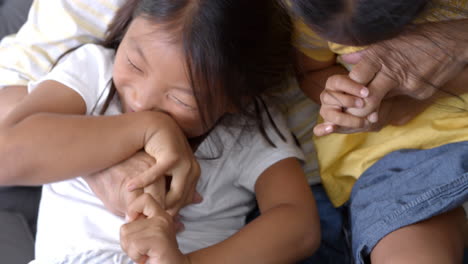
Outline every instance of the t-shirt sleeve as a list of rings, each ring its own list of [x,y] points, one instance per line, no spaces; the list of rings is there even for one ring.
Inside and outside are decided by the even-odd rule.
[[[246,136],[242,137],[242,150],[237,157],[238,157],[238,162],[239,176],[237,184],[247,189],[252,192],[254,192],[255,184],[259,176],[267,169],[271,166],[280,161],[289,158],[296,158],[300,160],[304,160],[304,155],[286,125],[285,119],[279,111],[273,108],[270,108],[270,113],[275,124],[282,135],[284,136],[285,140],[282,140],[266,117],[265,119],[266,131],[269,138],[277,147],[272,146],[264,137],[261,133],[255,132],[252,137]]]
[[[30,92],[38,87],[41,82],[48,80],[56,81],[66,86],[80,94],[86,104],[87,114],[92,114],[93,109],[96,107],[99,100],[106,97],[103,93],[107,92],[109,86],[111,82],[114,51],[98,45],[91,44],[87,44],[64,56],[54,68],[46,75],[35,82],[31,82],[28,86],[28,91]]]

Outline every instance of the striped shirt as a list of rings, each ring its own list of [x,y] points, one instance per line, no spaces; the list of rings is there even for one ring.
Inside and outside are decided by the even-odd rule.
[[[46,74],[58,57],[74,47],[84,43],[94,43],[103,39],[107,28],[119,6],[123,4],[125,0],[48,0],[44,1],[36,0],[32,4],[27,21],[16,35],[5,37],[0,43],[0,86],[15,85],[25,85],[30,81],[35,81],[40,77]]]

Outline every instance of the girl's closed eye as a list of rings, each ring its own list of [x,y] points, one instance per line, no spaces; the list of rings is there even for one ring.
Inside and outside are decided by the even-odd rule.
[[[127,54],[127,62],[131,67],[132,69],[138,71],[138,72],[142,72],[142,70],[135,65],[130,59]]]
[[[179,105],[187,109],[188,110],[192,111],[196,111],[197,109],[196,107],[184,100],[180,99],[182,97],[172,94],[168,94],[168,97]]]

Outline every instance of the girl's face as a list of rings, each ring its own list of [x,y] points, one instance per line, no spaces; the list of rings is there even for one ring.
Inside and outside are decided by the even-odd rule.
[[[203,127],[196,99],[188,75],[184,56],[180,46],[171,42],[167,34],[151,22],[143,18],[134,18],[116,53],[113,72],[113,80],[124,112],[159,111],[169,114],[178,123],[188,138],[203,135],[208,129]],[[217,113],[218,118],[225,113]]]

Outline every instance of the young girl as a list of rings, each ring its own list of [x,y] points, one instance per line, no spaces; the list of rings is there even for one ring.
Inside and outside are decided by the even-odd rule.
[[[339,54],[348,54],[364,48],[344,45],[362,46],[382,41],[388,52],[395,52],[392,39],[405,29],[411,31],[411,21],[416,21],[465,18],[460,10],[467,10],[468,1],[449,1],[450,3],[432,3],[428,1],[346,1],[294,0],[291,7],[309,26],[326,39],[346,45],[325,42],[325,46],[309,47],[308,57],[317,61],[304,59],[309,67],[302,81],[303,88],[311,97],[320,98],[322,105],[320,112],[331,132],[337,127],[357,128],[364,123],[374,121],[370,114],[381,104],[380,118],[395,117],[394,121],[409,120],[411,112],[424,111],[406,124],[398,126],[389,125],[377,133],[363,133],[348,135],[333,135],[315,139],[320,164],[322,181],[336,207],[343,205],[349,210],[353,257],[357,263],[460,263],[463,255],[463,226],[466,220],[461,205],[468,200],[468,113],[466,106],[468,98],[466,93],[467,71],[462,72],[460,76],[445,86],[428,102],[420,102],[408,97],[397,97],[381,101],[386,91],[376,98],[386,84],[379,75],[375,77],[379,82],[370,80],[360,83],[350,77],[344,69],[334,65],[320,73],[321,66],[333,64],[327,57],[331,49]],[[448,54],[438,46],[448,34],[434,24],[419,25],[421,39],[438,48],[433,60],[441,60]],[[401,41],[417,52],[426,52],[422,45],[403,35]],[[324,93],[311,84],[334,74],[343,74],[329,77]],[[461,52],[449,62],[466,65],[468,52]],[[303,33],[303,40],[314,39],[320,44],[320,37],[309,30],[308,34]],[[448,30],[455,30],[458,22],[447,21]],[[456,37],[462,45],[467,40],[466,35],[462,34]],[[406,74],[412,74],[416,65],[408,68]],[[428,109],[419,108],[418,104],[426,105],[433,104]],[[388,103],[392,112],[382,113]],[[385,75],[387,82],[393,82],[392,75]],[[453,94],[461,94],[458,98]]]
[[[155,165],[127,187],[132,190],[147,186],[165,175],[174,175],[188,169],[184,167],[169,171],[163,165],[176,157],[166,157],[165,153],[191,154],[191,146],[197,149],[202,174],[196,190],[205,198],[202,203],[185,208],[179,213],[186,229],[176,236],[171,226],[172,219],[151,196],[143,195],[132,203],[128,218],[131,222],[122,230],[123,248],[134,261],[143,261],[146,256],[150,263],[286,263],[293,262],[313,253],[319,242],[318,218],[313,198],[297,158],[302,156],[277,111],[266,107],[259,95],[265,90],[281,83],[288,69],[290,34],[287,17],[270,1],[220,0],[189,1],[143,0],[128,2],[121,8],[109,30],[108,39],[101,45],[84,45],[64,56],[47,76],[29,85],[30,93],[1,121],[0,134],[2,179],[11,184],[35,184],[53,182],[44,186],[39,219],[35,263],[129,263],[130,259],[120,249],[119,230],[126,220],[108,212],[79,175],[85,175],[108,167],[143,149],[156,160]],[[255,194],[263,214],[244,228],[245,216],[254,206]],[[143,239],[139,228],[150,228],[157,225],[154,232],[145,232]],[[135,217],[138,212],[147,217]],[[219,148],[217,142],[224,142]]]

